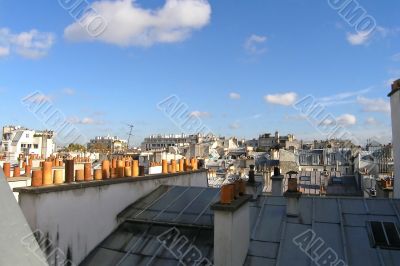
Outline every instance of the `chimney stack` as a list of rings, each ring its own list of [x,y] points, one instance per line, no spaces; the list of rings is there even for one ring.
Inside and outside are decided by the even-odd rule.
[[[249,176],[248,184],[249,183],[254,184],[255,182],[255,173],[254,169],[255,167],[254,165],[250,165]]]
[[[392,83],[392,89],[388,96],[390,97],[391,109],[392,131],[392,138],[394,153],[394,165],[395,169],[394,184],[394,198],[400,198],[400,79]]]
[[[243,266],[246,259],[250,243],[250,214],[249,201],[251,196],[247,195],[239,196],[234,200],[235,189],[235,185],[231,184],[230,185],[226,185],[221,188],[221,196],[220,201],[212,205],[211,208],[214,212],[214,264],[220,266]]]
[[[283,181],[284,177],[285,176],[281,175],[280,170],[278,167],[275,167],[274,170],[274,176],[271,177],[272,183],[272,196],[282,196],[283,192]]]
[[[299,201],[302,194],[302,193],[298,191],[297,183],[297,179],[291,178],[293,182],[292,183],[288,188],[288,189],[284,194],[287,200],[287,205],[286,212],[288,217],[298,217],[300,212],[299,205]],[[293,181],[296,180],[296,182]]]
[[[246,194],[250,195],[252,196],[252,200],[255,200],[261,195],[262,191],[262,182],[256,182],[255,177],[255,167],[254,165],[250,165],[249,176],[248,182],[246,184]]]

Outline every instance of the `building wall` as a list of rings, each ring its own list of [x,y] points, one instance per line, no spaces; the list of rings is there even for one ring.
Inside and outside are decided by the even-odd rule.
[[[396,198],[400,198],[400,91],[396,91],[391,97],[391,106],[392,128],[392,133],[394,153],[395,176],[394,197]]]
[[[55,243],[65,254],[69,254],[73,262],[78,265],[92,250],[114,230],[117,228],[117,215],[135,201],[151,192],[161,185],[194,186],[203,187],[207,186],[207,171],[198,171],[192,173],[160,176],[160,178],[153,177],[135,182],[132,181],[114,184],[89,187],[85,187],[83,182],[80,189],[60,190],[52,190],[45,187],[35,190],[35,193],[31,193],[20,191],[19,199],[19,203],[24,214],[32,230],[38,229],[48,236],[52,243]],[[54,257],[50,260],[54,263]]]

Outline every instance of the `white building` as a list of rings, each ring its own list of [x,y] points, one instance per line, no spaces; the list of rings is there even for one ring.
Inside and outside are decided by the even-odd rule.
[[[400,198],[400,80],[398,80],[393,83],[391,92],[388,96],[390,97],[391,105],[392,130],[393,145],[394,153],[394,166],[395,170],[394,193],[394,198]]]
[[[96,139],[89,140],[91,141],[87,144],[88,150],[92,150],[104,152],[108,151],[113,153],[117,152],[121,152],[125,151],[128,147],[128,145],[127,140],[125,140],[121,139],[116,136],[113,137],[109,135],[107,136],[99,136],[94,138]]]
[[[55,134],[51,131],[38,131],[32,130],[18,126],[4,126],[3,131],[1,145],[1,150],[4,154],[7,160],[12,162],[16,162],[21,154],[25,155],[34,154],[40,156],[48,157],[54,153],[56,149],[56,146],[53,138]]]

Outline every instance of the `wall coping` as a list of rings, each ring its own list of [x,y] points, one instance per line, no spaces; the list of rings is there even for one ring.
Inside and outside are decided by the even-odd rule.
[[[208,172],[207,168],[194,171],[182,172],[171,174],[161,174],[149,175],[137,177],[128,177],[100,180],[87,181],[67,183],[56,185],[52,185],[37,187],[22,187],[13,189],[14,192],[30,194],[37,194],[66,191],[96,187],[108,186],[115,184],[130,183],[144,181],[159,179],[166,179],[171,177],[199,173]]]

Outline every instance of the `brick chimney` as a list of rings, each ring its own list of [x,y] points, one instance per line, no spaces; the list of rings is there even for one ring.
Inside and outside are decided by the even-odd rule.
[[[261,195],[262,191],[262,182],[256,182],[255,177],[255,167],[254,165],[250,165],[249,176],[248,182],[246,184],[246,194],[250,195],[252,196],[252,200],[255,200]]]
[[[292,182],[289,183],[288,189],[284,194],[287,200],[287,204],[286,213],[288,217],[298,217],[300,213],[299,202],[302,193],[298,191],[297,180],[298,179],[292,178],[288,180]]]
[[[221,188],[221,200],[210,207],[214,212],[214,265],[223,266],[243,266],[248,252],[250,241],[250,214],[249,201],[252,196],[246,195],[238,196],[234,199],[235,191],[235,185],[226,185]]]
[[[391,108],[392,130],[392,138],[394,153],[394,165],[395,169],[394,184],[394,198],[400,198],[400,79],[392,83],[392,89],[388,96],[390,97]]]
[[[274,170],[274,176],[271,177],[272,183],[272,196],[282,196],[283,192],[283,181],[284,177],[285,176],[281,175],[280,170],[278,167],[275,167]]]

